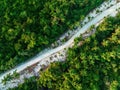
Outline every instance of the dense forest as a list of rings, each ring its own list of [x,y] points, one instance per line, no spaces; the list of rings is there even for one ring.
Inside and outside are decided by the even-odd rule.
[[[18,64],[24,61],[33,56],[42,50],[46,47],[47,47],[52,43],[62,34],[67,30],[69,30],[74,29],[78,24],[79,26],[79,22],[83,20],[86,15],[92,10],[101,4],[101,3],[106,0],[0,0],[0,12],[1,10],[0,17],[0,73],[1,73],[16,66]]]
[[[85,39],[79,38],[75,41],[76,45],[72,47],[74,48],[70,48],[67,53],[68,54],[67,58],[65,62],[59,62],[53,63],[44,71],[40,72],[40,78],[36,81],[37,85],[37,87],[47,87],[51,89],[49,90],[120,90],[120,13],[118,13],[116,17],[111,17],[105,18],[105,20],[96,28],[96,32],[92,35],[89,37]],[[19,86],[13,90],[29,90],[30,87],[26,89],[25,89],[25,85],[27,88],[27,84],[25,83],[21,85],[23,87]],[[77,44],[82,41],[84,43],[80,46]],[[36,88],[36,86],[34,83],[34,87]],[[31,81],[31,85],[33,85],[32,83]],[[41,89],[37,89],[35,90],[39,90]]]
[[[66,62],[62,63],[54,63],[44,72],[40,74],[39,85],[48,87],[52,89],[53,90],[120,90],[120,12],[115,18],[113,17],[106,18],[104,22],[98,27],[96,29],[96,33],[84,40],[83,38],[83,45],[79,47],[74,46],[73,48],[69,49],[68,54],[68,56]]]

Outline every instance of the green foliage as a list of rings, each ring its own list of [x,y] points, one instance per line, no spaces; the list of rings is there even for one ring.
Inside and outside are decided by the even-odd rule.
[[[6,75],[2,81],[3,84],[6,84],[8,80],[9,81],[13,79],[19,78],[20,75],[18,75],[20,74],[16,72],[16,70],[12,73],[14,74],[9,74],[11,73],[7,74],[7,77]]]
[[[40,77],[38,81],[39,84],[42,88],[42,86],[47,87],[53,90],[120,90],[120,22],[119,24],[120,18],[120,13],[115,17],[110,17],[106,18],[104,22],[98,26],[95,34],[84,40],[84,44],[81,46],[74,46],[74,47],[69,49],[68,54],[67,60],[66,61],[61,63],[61,62],[51,64],[51,66],[45,71],[40,74]]]
[[[30,79],[25,79],[25,82],[22,84],[21,84],[17,87],[10,89],[7,90],[43,90],[39,88],[37,84],[36,79],[35,77],[31,77]]]
[[[52,43],[62,34],[67,30],[72,29],[78,25],[78,21],[79,21],[83,20],[86,15],[92,10],[103,2],[104,0],[55,0],[1,0],[0,3],[0,52],[0,73],[1,73],[16,66],[18,64],[24,61],[33,56]]]

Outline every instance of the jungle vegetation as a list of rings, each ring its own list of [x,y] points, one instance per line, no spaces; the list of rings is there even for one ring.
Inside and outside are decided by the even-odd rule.
[[[77,38],[77,40],[75,40],[75,46],[73,46],[73,48],[69,48],[68,52],[67,53],[67,57],[65,62],[60,62],[52,63],[45,71],[41,71],[40,74],[40,78],[36,80],[38,86],[41,87],[47,87],[51,90],[120,90],[120,21],[120,13],[119,13],[115,16],[117,17],[108,17],[96,28],[96,32],[89,37],[85,39],[81,39],[81,37]],[[83,44],[80,46],[76,46],[80,41],[83,41]],[[20,86],[19,86],[15,89],[12,90],[16,90],[20,88]],[[28,90],[23,87],[22,90]],[[23,85],[24,86],[25,82]]]
[[[104,22],[101,23],[96,29],[96,30],[95,34],[92,35],[86,39],[81,40],[82,42],[83,40],[83,45],[79,46],[75,46],[81,41],[78,42],[76,39],[75,45],[74,47],[69,49],[68,51],[68,55],[66,61],[62,63],[60,62],[53,63],[46,71],[40,73],[40,77],[38,81],[39,86],[42,86],[47,87],[53,90],[120,90],[120,13],[118,13],[116,17],[111,17],[105,18]],[[79,38],[77,39],[80,40]]]
[[[32,57],[42,50],[46,47],[47,47],[56,40],[57,40],[59,36],[68,30],[72,30],[75,27],[79,25],[80,21],[82,21],[87,14],[95,8],[99,6],[104,0],[0,0],[0,49],[0,73],[4,72],[5,71],[14,67],[20,63],[25,61]]]

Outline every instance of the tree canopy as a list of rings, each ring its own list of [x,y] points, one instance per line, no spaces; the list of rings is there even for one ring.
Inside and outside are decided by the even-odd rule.
[[[1,0],[0,3],[0,12],[1,10],[0,17],[0,73],[1,73],[16,66],[18,64],[24,61],[33,56],[37,53],[39,52],[46,47],[47,47],[53,42],[62,34],[67,30],[72,29],[76,27],[77,23],[84,19],[85,16],[92,10],[103,2],[104,0],[56,0]]]
[[[42,71],[41,70],[39,79],[26,80],[30,82],[28,83],[25,79],[25,83],[21,84],[17,87],[12,90],[30,90],[32,84],[32,90],[43,90],[40,88],[45,87],[50,88],[47,90],[120,90],[120,21],[120,13],[117,13],[119,14],[115,17],[109,17],[104,20],[96,29],[96,30],[95,34],[94,34],[89,37],[85,39],[79,38],[75,38],[78,40],[75,40],[76,45],[82,40],[83,44],[81,46],[73,46],[73,48],[70,48],[67,53],[67,58],[65,62],[59,62],[53,63],[44,71]],[[35,87],[39,87],[39,89],[37,88]]]
[[[68,55],[66,61],[61,63],[61,62],[54,63],[45,71],[40,73],[40,77],[38,81],[39,84],[42,88],[42,86],[47,87],[53,90],[120,90],[120,21],[120,13],[115,17],[109,17],[104,20],[96,29],[96,33],[92,35],[88,38],[87,39],[83,39],[83,45],[71,48],[68,51]]]

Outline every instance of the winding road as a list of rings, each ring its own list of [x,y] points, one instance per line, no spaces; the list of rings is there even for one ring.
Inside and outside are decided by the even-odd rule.
[[[60,46],[54,49],[49,50],[43,54],[40,55],[33,58],[27,62],[24,63],[18,66],[13,69],[6,72],[0,75],[0,84],[2,80],[7,74],[11,73],[12,74],[16,69],[18,73],[19,72],[20,72],[25,69],[29,66],[30,66],[38,62],[39,62],[46,57],[50,56],[51,54],[56,53],[65,48],[71,47],[70,46],[74,41],[75,38],[79,36],[79,35],[83,33],[89,28],[90,28],[91,25],[96,24],[105,17],[117,11],[115,10],[119,8],[120,8],[120,2],[116,4],[108,9],[104,11],[94,18],[89,22],[82,27],[83,28],[78,28],[79,30],[76,34],[71,37],[72,38],[67,41],[67,42]]]

